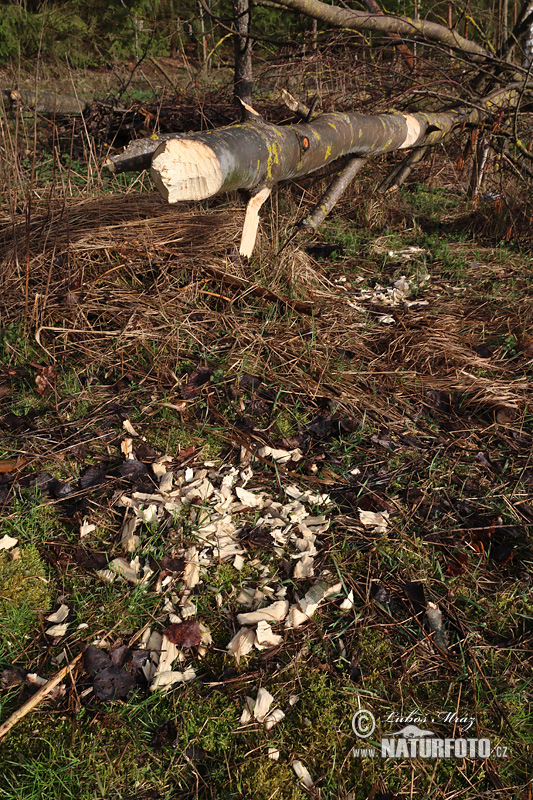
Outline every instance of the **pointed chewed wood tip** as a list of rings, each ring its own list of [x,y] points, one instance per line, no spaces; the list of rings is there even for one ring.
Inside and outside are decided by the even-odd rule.
[[[241,98],[237,98],[241,105],[244,118],[247,119],[251,118],[262,119],[262,116],[250,105],[244,102]]]
[[[256,240],[259,223],[259,210],[263,204],[270,195],[271,189],[263,186],[250,200],[247,205],[240,246],[239,251],[240,256],[250,258],[254,248]]]

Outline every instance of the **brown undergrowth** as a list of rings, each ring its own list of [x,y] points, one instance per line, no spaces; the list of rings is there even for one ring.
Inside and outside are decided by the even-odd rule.
[[[202,212],[171,209],[153,195],[130,195],[66,203],[34,216],[29,227],[24,222],[5,227],[0,252],[3,261],[2,286],[4,325],[23,322],[36,338],[45,358],[63,362],[105,363],[141,344],[152,343],[159,375],[165,372],[165,352],[181,353],[195,342],[199,357],[215,360],[221,352],[233,374],[238,374],[245,362],[258,368],[266,380],[280,382],[287,393],[315,398],[319,396],[350,411],[381,413],[388,423],[400,422],[427,391],[460,393],[462,407],[489,413],[511,409],[519,422],[531,403],[528,339],[532,312],[528,291],[530,278],[528,265],[503,265],[498,249],[476,249],[478,261],[468,262],[471,245],[455,244],[456,260],[465,259],[460,286],[453,275],[429,279],[410,306],[361,296],[356,281],[374,277],[377,264],[367,255],[360,260],[344,259],[324,269],[297,245],[276,256],[266,240],[253,264],[245,265],[234,255],[242,214],[238,207],[221,205]],[[311,303],[313,318],[256,296],[256,287],[265,286],[282,297],[296,297]],[[209,268],[242,280],[241,290],[210,274]],[[392,280],[403,271],[391,257],[385,273]],[[339,284],[331,275],[341,268],[346,280]],[[378,322],[390,310],[389,323]],[[509,341],[514,341],[514,352],[509,355]]]

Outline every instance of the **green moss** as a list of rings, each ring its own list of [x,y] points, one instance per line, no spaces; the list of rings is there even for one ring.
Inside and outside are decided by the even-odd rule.
[[[362,627],[358,635],[358,648],[360,652],[360,666],[365,687],[376,685],[382,688],[385,677],[390,676],[393,657],[391,643],[387,635],[382,628]]]
[[[303,793],[298,787],[294,771],[287,765],[264,757],[256,760],[251,760],[238,770],[237,777],[237,783],[241,796],[247,798],[253,797],[257,800],[269,800],[274,797],[278,800],[298,800],[304,797]]]
[[[231,699],[224,694],[217,692],[202,696],[197,686],[191,686],[180,707],[181,723],[177,738],[178,746],[182,749],[193,746],[200,747],[211,755],[222,755],[233,749],[234,737],[233,731],[238,725],[240,711]]]
[[[20,558],[13,560],[8,552],[0,552],[0,614],[4,616],[24,607],[36,613],[49,608],[51,600],[51,595],[46,574],[46,568],[36,548],[31,545],[20,550]]]

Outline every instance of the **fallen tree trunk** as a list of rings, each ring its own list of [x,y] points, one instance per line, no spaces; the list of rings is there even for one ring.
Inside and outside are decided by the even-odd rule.
[[[476,43],[459,35],[456,31],[434,22],[407,17],[403,17],[365,12],[326,4],[320,0],[275,0],[278,4],[320,20],[332,26],[348,29],[367,31],[389,34],[393,33],[410,39],[421,38],[438,43],[476,58],[487,58],[491,56],[488,50]]]
[[[4,90],[5,96],[9,102],[12,110],[28,110],[47,115],[64,115],[75,116],[83,114],[89,107],[89,100],[78,96],[48,92],[43,92],[35,93],[29,92],[23,93],[17,89]]]
[[[258,226],[258,211],[277,182],[310,174],[345,155],[364,159],[397,150],[430,145],[441,141],[458,125],[477,124],[489,114],[512,102],[518,94],[515,88],[498,91],[485,99],[474,108],[460,107],[440,112],[407,114],[395,113],[368,115],[353,113],[334,113],[321,115],[309,123],[281,126],[268,123],[250,107],[246,107],[246,120],[242,123],[210,131],[141,140],[133,143],[121,154],[111,157],[107,162],[112,171],[144,169],[151,160],[151,175],[162,196],[170,203],[204,199],[222,192],[245,188],[253,193],[247,207],[240,249],[241,255],[250,256],[253,250]],[[356,175],[355,163],[338,179],[343,188],[329,187],[335,201],[346,186],[346,175]],[[323,218],[333,205],[329,198]]]

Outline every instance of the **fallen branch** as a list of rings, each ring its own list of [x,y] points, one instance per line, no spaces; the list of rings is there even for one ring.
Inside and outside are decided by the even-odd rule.
[[[437,23],[425,20],[366,12],[327,4],[318,0],[276,0],[280,5],[320,20],[327,24],[346,29],[371,31],[390,35],[394,33],[412,39],[421,38],[438,43],[476,58],[488,58],[492,55],[488,51],[477,43],[463,37],[455,31]]]

